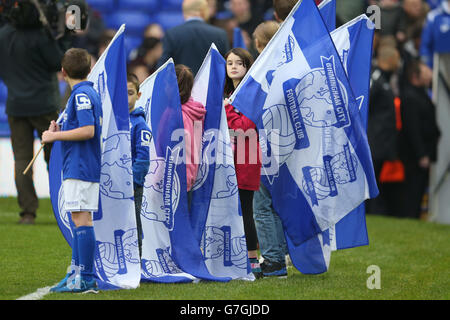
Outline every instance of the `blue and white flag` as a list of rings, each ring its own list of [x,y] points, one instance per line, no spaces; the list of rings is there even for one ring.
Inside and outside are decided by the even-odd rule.
[[[359,109],[364,131],[367,131],[369,101],[370,75],[371,71],[373,35],[375,26],[366,15],[360,15],[337,30],[331,33],[332,38],[341,57],[342,61],[350,82],[351,87],[358,103]],[[335,239],[332,247],[338,249],[343,249],[366,245],[369,243],[365,216],[365,205],[364,202],[335,225]]]
[[[216,276],[225,276],[237,279],[254,280],[247,254],[247,249],[235,170],[233,153],[228,128],[226,114],[223,105],[223,92],[225,79],[226,63],[213,43],[195,79],[192,94],[193,99],[204,104],[207,112],[204,127],[202,154],[202,161],[199,167],[197,177],[192,189],[191,221],[198,242],[202,249],[204,259],[210,273]]]
[[[88,80],[94,83],[94,88],[101,96],[103,115],[101,168],[99,210],[93,214],[93,219],[96,242],[95,267],[95,275],[100,289],[137,288],[140,281],[140,264],[135,213],[133,187],[133,176],[131,162],[131,142],[130,137],[126,74],[126,59],[124,45],[124,32],[125,28],[123,24],[108,47],[99,59],[89,75]],[[64,191],[62,187],[62,163],[61,144],[58,140],[53,147],[50,163],[50,194],[54,212],[59,226],[66,240],[71,245],[74,226],[69,213],[64,210]]]
[[[292,262],[297,269],[304,273],[311,273],[315,274],[327,271],[329,266],[331,251],[366,245],[368,244],[368,237],[365,216],[365,211],[364,202],[339,221],[336,225],[331,227],[320,234],[297,247],[293,246],[291,241],[287,239],[288,246]],[[359,103],[360,112],[365,128],[367,124],[369,87],[372,51],[373,31],[373,24],[365,15],[361,15],[331,33],[331,36],[349,77],[350,85]]]
[[[247,47],[243,36],[242,31],[239,27],[235,27],[233,30],[233,48],[240,48],[247,49]]]
[[[325,24],[330,32],[336,28],[336,0],[323,0],[318,6],[321,15],[323,19]]]
[[[260,129],[261,149],[263,153],[263,181],[271,193],[274,207],[279,214],[285,231],[293,245],[297,246],[334,225],[365,200],[376,195],[377,189],[368,142],[359,113],[359,107],[348,80],[340,58],[316,5],[312,0],[298,2],[278,31],[255,62],[231,97],[233,106],[255,122]]]
[[[143,107],[146,113],[147,123],[153,134],[153,138],[150,143],[150,168],[145,180],[141,216],[143,234],[142,251],[142,280],[156,282],[187,282],[203,280],[229,281],[229,278],[220,278],[212,276],[205,265],[199,243],[195,238],[191,225],[188,209],[186,175],[184,128],[176,75],[173,60],[169,59],[166,63],[142,83],[140,87],[141,97],[136,104]]]

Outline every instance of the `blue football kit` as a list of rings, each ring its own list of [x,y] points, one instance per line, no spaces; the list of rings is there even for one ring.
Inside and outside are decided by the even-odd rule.
[[[63,163],[63,180],[70,179],[76,179],[91,182],[100,182],[101,152],[101,133],[102,111],[100,97],[93,87],[93,83],[88,81],[84,81],[72,87],[72,93],[68,101],[66,108],[61,130],[66,131],[86,126],[95,125],[95,133],[94,137],[88,140],[80,141],[62,141]]]

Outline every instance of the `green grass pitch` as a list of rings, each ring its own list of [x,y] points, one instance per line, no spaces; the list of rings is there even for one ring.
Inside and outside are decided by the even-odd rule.
[[[332,252],[329,272],[319,275],[304,275],[292,267],[288,268],[288,279],[279,279],[267,278],[253,282],[241,281],[232,281],[228,283],[205,282],[185,284],[169,284],[141,283],[140,287],[134,290],[102,291],[97,295],[49,294],[44,297],[45,300],[93,299],[106,300],[323,300],[360,300],[386,299],[393,300],[419,299],[432,300],[450,300],[450,226],[415,220],[368,215],[367,222],[370,243],[368,246]],[[0,300],[13,300],[34,292],[39,288],[50,286],[58,282],[64,275],[70,259],[71,251],[56,223],[49,199],[41,199],[36,225],[17,225],[19,209],[15,198],[0,198]],[[368,289],[367,284],[369,276],[368,267],[376,264],[380,269],[380,289]]]

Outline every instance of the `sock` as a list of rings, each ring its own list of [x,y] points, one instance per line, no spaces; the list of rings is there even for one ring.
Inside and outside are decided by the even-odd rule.
[[[72,249],[71,272],[75,271],[75,273],[77,268],[78,270],[79,264],[80,266],[79,261],[78,242],[78,239],[76,229],[75,227],[73,230]]]
[[[252,272],[261,272],[261,270],[259,262],[257,258],[249,258],[250,263],[252,270]]]
[[[94,230],[92,226],[81,226],[76,229],[78,240],[79,263],[81,271],[81,276],[83,280],[90,281],[93,279],[94,271],[94,259],[96,243],[95,238]]]

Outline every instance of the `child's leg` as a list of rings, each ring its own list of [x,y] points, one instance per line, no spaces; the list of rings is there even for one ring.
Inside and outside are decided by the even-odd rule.
[[[138,236],[138,240],[139,254],[141,258],[142,256],[142,243],[143,235],[141,217],[142,200],[143,196],[143,187],[135,186],[134,189],[135,212],[136,218],[137,230]]]
[[[92,220],[91,212],[88,212],[72,212],[72,219],[76,226],[75,230],[77,239],[79,264],[80,269],[82,278],[87,281],[91,281],[93,277],[94,273],[94,260],[96,243]]]

